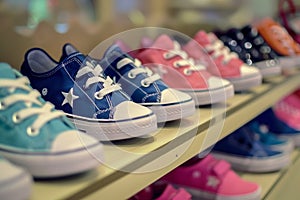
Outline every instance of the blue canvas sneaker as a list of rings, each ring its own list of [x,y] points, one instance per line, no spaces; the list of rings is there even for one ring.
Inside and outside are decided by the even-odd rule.
[[[0,177],[0,199],[6,200],[4,199],[15,200],[28,199],[31,193],[32,179],[31,175],[25,170],[9,162],[2,157],[0,155],[0,172],[1,170]]]
[[[131,101],[127,94],[123,91],[119,85],[115,84],[111,78],[103,75],[101,66],[82,54],[77,52],[68,56],[62,61],[58,63],[51,58],[46,52],[41,49],[35,48],[27,52],[20,71],[29,78],[33,87],[39,91],[44,99],[54,104],[56,109],[63,110],[78,129],[96,138],[101,141],[108,141],[132,138],[147,135],[153,132],[157,129],[157,122],[156,117],[153,112],[149,109]]]
[[[189,95],[174,89],[169,88],[161,79],[159,75],[154,73],[149,69],[143,66],[139,60],[133,58],[124,52],[116,45],[112,45],[106,52],[102,59],[98,60],[100,65],[103,67],[105,75],[113,78],[115,82],[121,85],[123,90],[131,97],[133,101],[149,108],[156,114],[158,123],[163,122],[180,119],[192,115],[195,111],[195,103]],[[72,53],[78,52],[72,45],[66,44],[63,48],[63,59]]]
[[[102,158],[102,145],[95,139],[87,135],[76,130],[72,123],[66,118],[63,112],[55,110],[52,104],[44,101],[41,97],[39,92],[31,88],[28,78],[23,76],[18,72],[5,63],[0,63],[0,154],[11,162],[16,164],[25,168],[35,177],[54,177],[70,175],[92,169],[98,166]]]
[[[260,124],[263,124],[267,126],[269,131],[277,135],[278,137],[292,140],[295,146],[298,147],[300,146],[300,130],[295,129],[290,126],[286,123],[278,118],[274,112],[272,108],[270,108],[268,109],[256,118]]]
[[[270,132],[267,126],[263,124],[261,124],[256,120],[254,119],[245,126],[247,126],[252,130],[255,135],[255,138],[261,142],[263,144],[269,146],[271,150],[278,151],[280,151],[288,153],[292,152],[294,148],[294,145],[292,141],[286,138],[280,138],[276,135],[274,133]]]
[[[234,132],[217,143],[215,145],[213,149],[213,153],[217,158],[225,160],[232,164],[232,167],[237,170],[252,172],[269,172],[279,170],[285,167],[290,163],[290,155],[283,152],[275,151],[271,150],[268,146],[264,145],[258,140],[256,140],[252,131],[247,126],[243,126]]]

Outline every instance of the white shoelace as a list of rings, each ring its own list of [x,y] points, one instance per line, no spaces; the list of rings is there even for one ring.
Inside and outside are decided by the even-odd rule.
[[[225,64],[229,62],[230,60],[234,58],[238,58],[238,55],[235,53],[231,52],[229,48],[225,46],[223,42],[221,40],[217,39],[210,35],[208,35],[208,36],[210,40],[211,44],[209,44],[204,47],[208,52],[212,52],[212,54],[211,54],[213,58],[218,58],[219,56],[223,56],[223,61]]]
[[[283,46],[283,47],[287,49],[290,55],[295,55],[295,53],[292,47],[293,43],[293,40],[286,31],[286,30],[281,27],[275,25],[270,28],[272,32],[276,39],[280,41],[280,42]]]
[[[17,124],[30,117],[35,115],[39,115],[38,116],[32,125],[27,128],[27,134],[31,136],[38,135],[41,128],[43,126],[48,122],[54,119],[59,117],[64,116],[64,113],[60,111],[54,110],[54,105],[48,102],[43,104],[38,98],[40,97],[40,93],[37,91],[32,89],[29,85],[30,85],[29,81],[27,77],[21,77],[16,79],[10,80],[12,79],[4,79],[0,80],[0,88],[8,88],[8,91],[12,92],[17,89],[21,89],[30,92],[26,94],[12,94],[6,97],[0,101],[0,110],[4,110],[8,107],[18,102],[24,102],[27,107],[20,110],[13,114],[12,118],[13,122]],[[30,107],[34,104],[41,106],[42,107]]]
[[[142,66],[142,64],[140,60],[136,59],[134,59],[134,61],[129,58],[122,58],[117,64],[117,69],[121,69],[123,67],[128,64],[131,64],[135,66],[135,68],[131,69],[128,73],[128,77],[134,79],[137,75],[142,74],[147,74],[148,77],[142,80],[141,83],[142,86],[147,87],[151,85],[153,83],[161,78],[158,74],[154,74],[149,68]]]
[[[164,58],[168,60],[173,58],[177,56],[181,57],[183,59],[178,60],[173,63],[173,66],[176,68],[187,66],[191,66],[190,67],[185,69],[184,72],[185,75],[190,75],[194,72],[202,70],[205,70],[206,68],[205,66],[200,64],[196,64],[194,60],[193,59],[188,57],[187,53],[181,49],[180,45],[178,42],[174,41],[173,43],[174,49],[171,50],[163,54]]]
[[[81,68],[77,73],[76,78],[79,78],[87,74],[88,73],[92,73],[94,76],[88,78],[84,86],[84,88],[88,88],[91,85],[97,83],[103,83],[103,88],[99,91],[95,92],[94,96],[98,99],[101,99],[106,95],[116,91],[121,90],[121,89],[120,85],[116,84],[114,84],[113,80],[109,77],[104,78],[102,73],[103,71],[102,67],[98,64],[95,66],[90,62],[86,62],[86,65]]]

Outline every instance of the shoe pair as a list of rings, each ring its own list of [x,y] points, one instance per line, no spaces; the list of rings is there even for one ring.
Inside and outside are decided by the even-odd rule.
[[[175,169],[163,177],[156,183],[152,184],[155,186],[156,184],[161,185],[164,183],[167,185],[174,185],[177,189],[179,191],[184,189],[192,195],[192,199],[230,199],[235,200],[252,199],[250,200],[260,199],[260,195],[261,189],[259,185],[242,179],[232,170],[230,164],[223,160],[216,160],[213,156],[209,154],[203,158],[195,157]],[[140,195],[145,194],[146,189],[134,196],[139,198],[132,198],[135,199],[145,199]],[[161,200],[172,199],[172,197],[165,196],[165,198],[161,198]],[[152,190],[154,194],[157,187],[152,187]],[[189,199],[186,194],[186,198],[174,198],[177,199]]]
[[[269,172],[279,170],[289,165],[290,161],[290,154],[293,149],[294,145],[290,140],[277,138],[274,134],[270,132],[263,124],[259,123],[259,119],[254,119],[254,120],[243,126],[215,144],[213,148],[213,153],[217,158],[226,160],[231,163],[233,168],[237,170],[243,171],[254,172]]]
[[[29,78],[33,87],[39,91],[44,99],[54,104],[56,109],[64,111],[78,129],[96,138],[101,141],[110,141],[142,136],[151,134],[157,129],[157,122],[164,122],[183,118],[194,113],[195,109],[194,102],[190,96],[179,91],[170,88],[163,82],[157,74],[153,74],[150,70],[142,66],[140,62],[121,51],[119,47],[115,46],[111,46],[106,52],[102,59],[96,60],[84,55],[76,50],[72,45],[66,44],[63,48],[63,53],[59,63],[55,61],[43,50],[36,48],[30,50],[26,53],[24,61],[21,68],[21,72]]]
[[[255,27],[251,26],[252,25],[248,25],[240,29],[236,28],[232,28],[226,31],[217,31],[215,32],[219,39],[223,41],[226,46],[232,51],[238,54],[239,58],[249,65],[256,67],[259,69],[263,77],[266,77],[281,74],[281,67],[277,55],[272,49],[264,40],[260,35]]]
[[[102,145],[95,139],[87,135],[76,130],[72,123],[65,117],[64,113],[56,110],[52,104],[43,100],[38,91],[32,89],[28,79],[5,63],[0,63],[0,155],[11,162],[25,169],[25,171],[8,163],[1,158],[0,161],[0,168],[2,172],[0,178],[0,199],[7,199],[6,197],[19,199],[19,195],[29,196],[29,191],[31,179],[31,175],[38,178],[47,178],[65,176],[83,172],[97,167],[103,160]],[[24,193],[19,192],[24,190]]]

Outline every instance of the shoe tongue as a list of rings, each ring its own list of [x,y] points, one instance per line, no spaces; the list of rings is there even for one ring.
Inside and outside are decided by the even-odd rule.
[[[169,36],[165,35],[162,35],[158,37],[154,42],[151,47],[152,48],[162,49],[167,50],[173,50],[174,48],[174,42]]]
[[[124,55],[124,53],[120,47],[116,44],[112,45],[108,48],[104,54],[104,57],[111,58],[111,57],[120,56]]]
[[[5,63],[0,63],[0,79],[16,79],[16,75],[12,68],[11,68],[9,64]]]

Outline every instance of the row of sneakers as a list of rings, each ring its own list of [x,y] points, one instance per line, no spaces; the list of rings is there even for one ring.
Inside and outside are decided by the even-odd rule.
[[[176,200],[205,199],[209,200],[216,199],[224,200],[228,199],[233,200],[256,200],[260,199],[261,192],[261,188],[258,184],[244,180],[233,171],[230,164],[224,160],[216,159],[213,155],[209,154],[204,157],[197,156],[178,167],[154,183],[139,192],[130,198],[130,200],[136,200],[140,199],[147,200],[153,199],[160,200],[165,200],[169,199]]]
[[[279,74],[283,70],[294,68],[298,66],[300,61],[300,46],[279,23],[270,18],[265,18],[251,25],[247,25],[241,28],[232,28],[226,31],[216,31],[215,33],[224,43],[230,50],[238,54],[241,59],[247,64],[255,66],[260,69],[261,72],[264,77]]]

